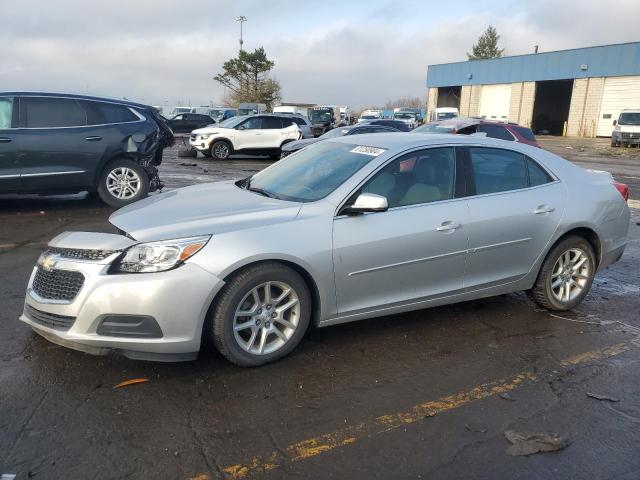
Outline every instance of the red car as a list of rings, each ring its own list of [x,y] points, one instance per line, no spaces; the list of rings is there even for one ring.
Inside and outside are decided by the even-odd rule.
[[[485,133],[487,137],[496,138],[510,141],[514,141],[534,146],[539,147],[534,134],[530,128],[521,126],[515,123],[507,122],[490,121],[479,118],[456,117],[449,119],[425,124],[413,130],[414,133],[441,133],[464,134],[469,135],[475,133]]]

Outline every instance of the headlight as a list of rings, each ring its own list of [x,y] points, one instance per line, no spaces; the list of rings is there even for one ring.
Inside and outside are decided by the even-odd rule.
[[[208,138],[212,135],[208,134],[204,134],[200,135],[200,138],[203,140],[209,139]]]
[[[209,236],[193,237],[137,244],[130,247],[114,262],[109,273],[140,273],[159,272],[169,270],[180,265],[195,254],[204,247],[211,237]]]

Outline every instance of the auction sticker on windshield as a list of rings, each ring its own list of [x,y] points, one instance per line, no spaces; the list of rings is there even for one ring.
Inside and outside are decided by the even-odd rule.
[[[372,156],[376,157],[383,153],[386,149],[376,147],[366,146],[358,146],[356,147],[349,152],[354,153],[358,153]]]

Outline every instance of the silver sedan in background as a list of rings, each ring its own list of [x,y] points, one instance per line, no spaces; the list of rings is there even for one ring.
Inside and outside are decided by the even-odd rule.
[[[607,173],[586,171],[542,149],[489,138],[394,133],[357,135],[319,142],[292,155],[249,178],[239,181],[196,185],[160,194],[124,207],[109,218],[120,234],[72,232],[55,237],[41,256],[29,280],[22,320],[52,342],[99,355],[114,350],[130,357],[157,360],[186,360],[196,357],[203,337],[209,337],[224,356],[240,366],[255,366],[281,358],[297,347],[311,321],[319,327],[518,291],[527,291],[539,305],[552,310],[570,310],[587,296],[596,272],[620,259],[627,241],[629,209]]]

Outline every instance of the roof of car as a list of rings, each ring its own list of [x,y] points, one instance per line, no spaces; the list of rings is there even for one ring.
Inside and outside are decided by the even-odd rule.
[[[92,96],[88,95],[65,93],[43,92],[17,92],[0,92],[0,96],[34,96],[45,97],[68,98],[81,99],[88,100],[103,101],[141,108],[149,108],[148,105],[130,101],[129,100],[105,97]]]
[[[363,145],[381,148],[388,150],[404,150],[423,146],[427,147],[441,144],[484,145],[503,147],[507,146],[513,149],[518,149],[525,144],[481,136],[456,135],[444,134],[433,134],[409,132],[372,133],[361,136],[343,136],[325,140],[327,141],[338,142],[351,144],[356,143]]]

